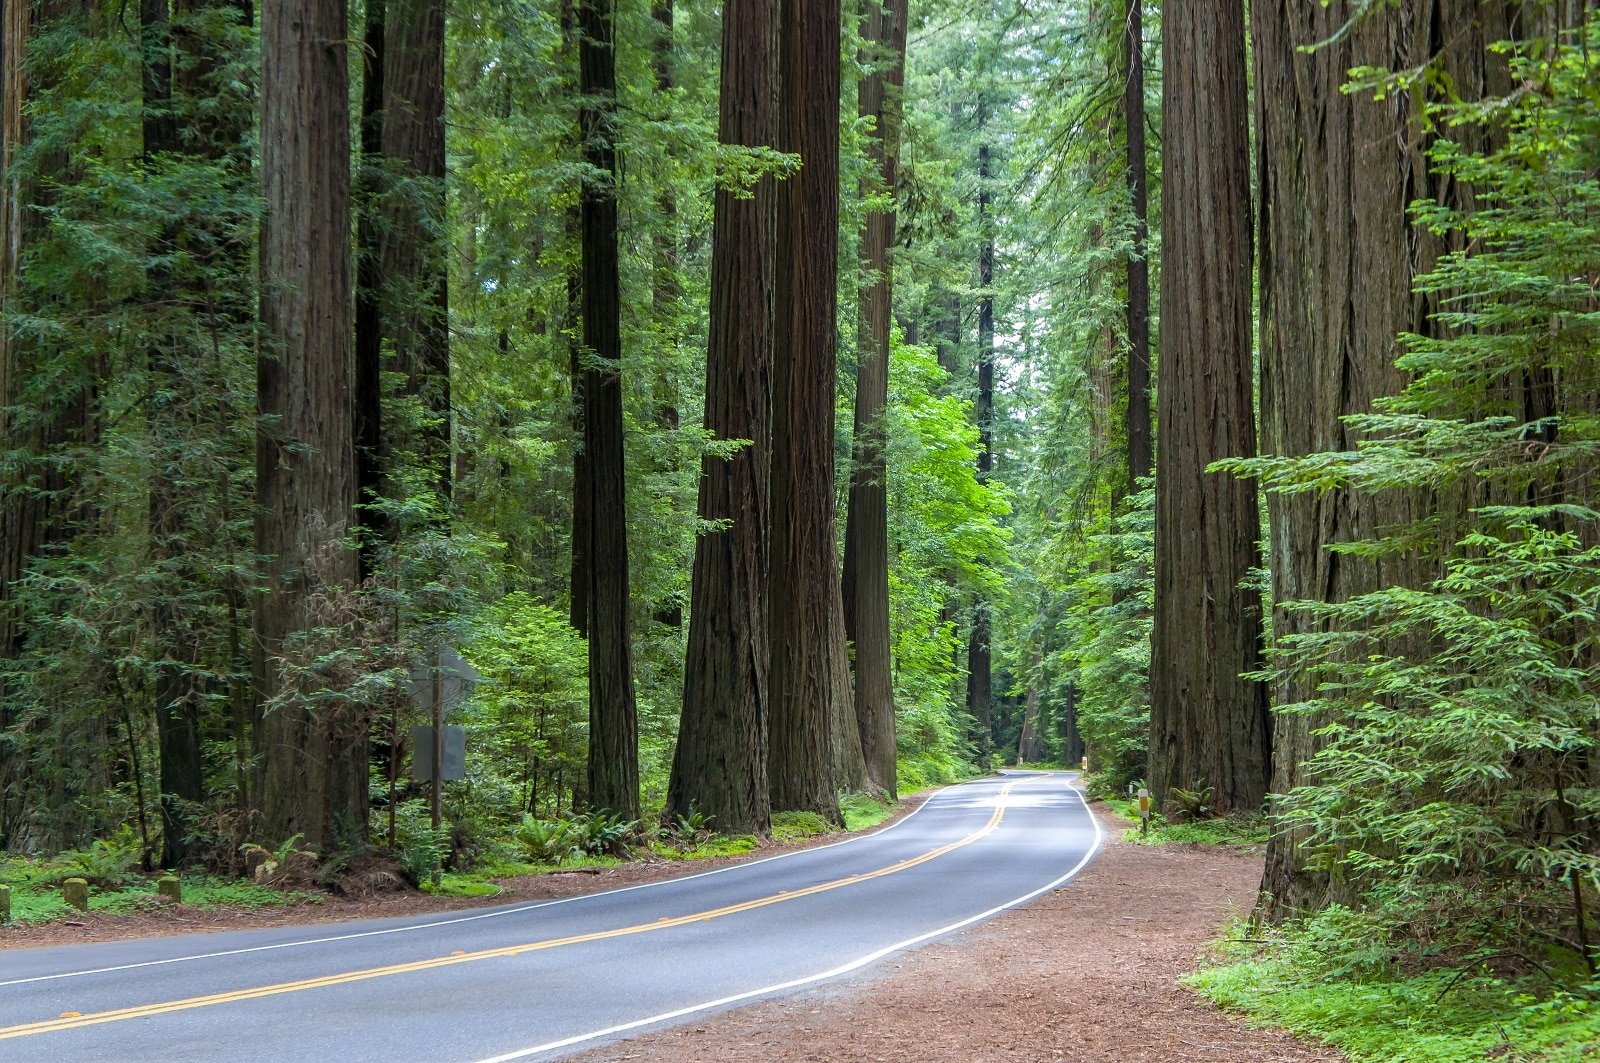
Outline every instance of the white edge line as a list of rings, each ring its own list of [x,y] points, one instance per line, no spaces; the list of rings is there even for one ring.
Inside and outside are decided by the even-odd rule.
[[[1087,865],[1102,845],[1104,833],[1081,790],[1071,786],[1069,781],[1068,786],[1079,799],[1095,831],[1094,843],[1077,864],[1059,878],[1031,892],[983,912],[909,939],[888,946],[824,972],[712,1000],[596,1031],[590,1032],[484,1059],[476,1063],[504,1063],[570,1047],[589,1041],[613,1036],[771,994],[779,993],[839,977],[868,965],[894,953],[951,933],[1025,903],[1060,886],[1074,877]]]
[[[487,912],[395,927],[205,953],[192,954],[106,967],[34,976],[0,982],[0,988],[18,985],[125,971],[181,963],[338,942],[428,929],[519,914],[537,909],[685,882],[778,860],[799,856],[877,837],[900,826],[928,807],[937,797],[960,787],[982,782],[993,782],[992,777],[948,785],[936,791],[909,813],[887,826],[826,844],[733,864],[725,867],[659,881],[506,908],[497,908]]]

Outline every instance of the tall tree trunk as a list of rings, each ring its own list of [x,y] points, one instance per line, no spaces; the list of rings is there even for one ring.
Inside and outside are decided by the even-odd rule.
[[[590,567],[589,554],[592,523],[590,469],[585,447],[585,408],[582,321],[584,311],[582,183],[577,201],[566,211],[566,245],[580,249],[568,269],[565,331],[571,338],[569,350],[569,376],[571,392],[571,426],[574,438],[572,468],[572,510],[569,576],[569,617],[572,628],[587,639],[590,626]],[[580,49],[577,0],[560,0],[563,65],[569,76],[577,72]],[[585,150],[583,128],[577,130],[577,148]]]
[[[393,342],[396,370],[405,376],[405,393],[418,399],[425,418],[416,449],[442,500],[448,502],[452,490],[450,368],[448,322],[445,106],[445,0],[390,0],[383,28],[382,125],[381,152],[394,180],[402,186],[400,193],[386,197],[381,281],[385,288],[384,332]]]
[[[1133,242],[1127,262],[1127,400],[1128,494],[1137,492],[1139,479],[1150,475],[1153,464],[1153,441],[1150,404],[1149,325],[1150,313],[1147,226],[1148,205],[1142,17],[1142,0],[1127,0],[1123,40],[1127,66],[1124,99],[1129,196],[1134,221]]]
[[[698,512],[702,521],[727,521],[727,526],[698,536],[694,560],[683,707],[666,808],[669,818],[697,811],[710,817],[714,829],[728,834],[769,832],[771,803],[767,771],[768,623],[766,574],[768,553],[768,485],[773,317],[775,189],[773,179],[763,178],[748,199],[722,189],[716,195],[712,253],[711,316],[706,373],[705,430],[717,439],[752,441],[730,458],[703,457]],[[772,146],[776,139],[776,37],[778,0],[733,0],[724,7],[719,139],[724,144]]]
[[[60,462],[51,460],[63,446],[89,438],[94,430],[95,381],[92,366],[57,366],[48,380],[43,375],[53,360],[38,339],[0,327],[0,455],[9,464],[0,478],[0,660],[16,659],[25,650],[26,632],[21,620],[18,585],[38,557],[66,542],[80,514],[74,511],[73,480]],[[27,283],[20,270],[23,255],[41,233],[54,198],[52,181],[69,179],[70,160],[63,150],[37,157],[26,179],[12,168],[32,135],[25,105],[35,88],[70,75],[29,58],[28,43],[42,28],[73,14],[78,7],[69,0],[4,0],[0,5],[0,312],[24,312],[60,294],[41,291]],[[21,813],[24,764],[0,754],[0,836],[7,835]],[[0,688],[0,732],[13,724],[10,693]]]
[[[1239,676],[1260,666],[1261,617],[1258,594],[1240,587],[1257,561],[1259,521],[1254,483],[1204,471],[1209,463],[1223,457],[1255,454],[1252,376],[1250,183],[1243,0],[1168,0],[1163,9],[1164,81],[1162,329],[1158,396],[1162,436],[1157,458],[1155,619],[1152,649],[1151,787],[1158,802],[1167,803],[1172,787],[1192,787],[1202,780],[1215,789],[1215,807],[1223,811],[1259,808],[1267,790],[1270,765],[1270,730],[1265,687]]]
[[[1342,417],[1371,411],[1374,399],[1400,391],[1408,378],[1394,367],[1399,333],[1436,334],[1429,316],[1437,307],[1411,291],[1417,274],[1431,270],[1446,246],[1408,217],[1408,204],[1421,197],[1467,206],[1471,190],[1432,172],[1415,99],[1402,92],[1375,101],[1369,94],[1342,92],[1351,67],[1405,69],[1436,61],[1464,97],[1505,95],[1511,88],[1502,61],[1491,58],[1488,44],[1510,36],[1506,3],[1408,1],[1366,12],[1345,34],[1340,32],[1363,6],[1343,0],[1327,6],[1261,0],[1251,8],[1256,85],[1256,153],[1260,194],[1261,408],[1263,453],[1291,456],[1354,449],[1357,439]],[[1394,554],[1376,560],[1329,552],[1329,545],[1366,539],[1460,500],[1387,492],[1381,495],[1334,490],[1312,494],[1268,495],[1274,600],[1340,601],[1384,586],[1419,586],[1436,573],[1420,558]],[[1317,906],[1327,899],[1332,885],[1299,848],[1300,835],[1284,832],[1270,840],[1263,888],[1275,915]],[[1303,780],[1301,765],[1321,747],[1315,731],[1328,721],[1300,714],[1279,714],[1273,719],[1273,792],[1287,792]],[[1307,631],[1312,621],[1302,612],[1279,610],[1273,616],[1277,639]],[[1306,683],[1290,682],[1274,690],[1278,704],[1300,702],[1314,693]],[[1453,140],[1478,136],[1469,126],[1451,130]]]
[[[586,449],[586,424],[585,371],[583,365],[583,343],[576,337],[569,348],[569,375],[571,391],[571,413],[574,442],[572,466],[572,520],[570,540],[569,595],[569,619],[572,627],[585,639],[590,632],[590,551],[593,519],[590,465]],[[582,263],[580,259],[567,277],[567,294],[568,328],[575,331],[582,329],[583,296]],[[569,212],[569,234],[573,243],[581,245],[582,227],[578,209]]]
[[[383,349],[381,215],[386,166],[382,159],[385,56],[386,3],[382,0],[367,0],[365,13],[362,96],[359,136],[360,161],[356,239],[356,287],[354,317],[356,472],[358,501],[368,508],[360,515],[360,523],[367,529],[360,539],[360,574],[364,580],[376,570],[381,539],[385,537],[384,519],[374,508],[383,498],[384,447],[382,417],[382,353]]]
[[[864,264],[874,277],[862,293],[852,472],[845,541],[843,587],[847,639],[854,644],[855,709],[869,780],[892,797],[896,792],[896,737],[889,618],[887,468],[884,450],[892,304],[891,248],[895,240],[896,215],[892,209],[867,214],[862,239]],[[907,17],[907,0],[868,0],[862,40],[877,51],[868,59],[880,66],[859,83],[858,113],[875,118],[879,136],[867,146],[884,190],[892,196],[896,186]]]
[[[680,426],[678,399],[683,325],[679,254],[680,238],[677,201],[674,189],[677,178],[673,163],[677,153],[669,141],[655,199],[659,215],[652,234],[651,298],[652,320],[659,348],[651,376],[653,419],[659,428],[670,434]],[[676,105],[667,99],[674,86],[673,66],[674,0],[655,0],[650,8],[655,27],[653,67],[657,92],[663,99],[658,105],[668,114]],[[675,595],[656,602],[651,616],[655,622],[674,628],[682,627],[684,602]],[[668,478],[677,476],[680,462],[675,448],[667,448],[658,461],[659,474]]]
[[[1066,763],[1069,768],[1078,766],[1086,752],[1078,721],[1078,692],[1075,684],[1068,683],[1064,693],[1064,704],[1060,713],[1063,735],[1063,749]]]
[[[834,525],[834,435],[839,173],[840,0],[780,0],[780,66],[779,148],[802,155],[802,170],[778,186],[777,261],[784,264],[776,288],[770,574],[771,644],[769,770],[773,810],[810,810],[836,823],[841,819],[836,795],[834,731],[839,699],[849,697],[847,663],[838,657],[843,644],[842,599]]]
[[[1019,764],[1038,763],[1044,759],[1043,740],[1039,730],[1039,699],[1036,685],[1030,684],[1026,692],[1024,712],[1018,743],[1017,759]]]
[[[980,140],[977,163],[979,184],[978,211],[980,242],[978,269],[979,296],[977,350],[978,393],[975,411],[980,435],[976,477],[980,483],[988,483],[993,470],[994,368],[994,237],[989,215],[992,198],[990,186],[990,146],[984,141],[988,102],[980,100],[977,121]],[[992,684],[991,619],[989,602],[980,596],[975,602],[968,646],[967,710],[975,723],[980,754],[986,758],[995,741]]]
[[[263,758],[259,797],[264,835],[274,841],[300,833],[323,848],[354,841],[343,832],[365,832],[367,804],[366,721],[355,711],[318,705],[284,686],[277,659],[287,651],[286,641],[313,626],[311,597],[325,589],[348,588],[357,578],[356,560],[343,541],[353,525],[355,486],[351,399],[350,129],[346,5],[340,0],[267,0],[262,7],[261,165],[266,212],[261,242],[262,318],[267,346],[258,362],[258,399],[256,548],[266,568],[256,612],[257,684],[264,712],[258,746]]]
[[[620,318],[620,293],[614,109],[616,89],[613,18],[610,0],[580,0],[578,8],[580,40],[580,89],[586,101],[580,115],[586,161],[591,169],[581,193],[583,338],[584,458],[587,463],[589,522],[587,541],[589,697],[588,799],[592,807],[609,810],[631,820],[639,817],[636,704],[631,667],[631,626],[627,552]]]
[[[160,649],[154,692],[158,745],[159,800],[163,833],[162,866],[175,868],[186,860],[189,828],[188,806],[204,797],[200,736],[200,691],[195,674],[199,649],[189,619],[181,615],[176,593],[158,591],[152,607],[152,633]],[[187,359],[181,336],[162,336],[147,352],[147,367],[153,383],[148,408],[155,453],[149,491],[151,561],[180,585],[190,584],[193,574],[185,570],[188,499],[179,485],[185,438],[191,434],[184,431]],[[180,151],[177,116],[173,112],[174,43],[167,0],[143,0],[140,11],[142,63],[142,127],[145,164],[153,171],[163,157]],[[147,272],[148,300],[155,305],[175,305],[184,297],[169,268],[157,266]],[[180,234],[169,224],[159,235],[164,244],[176,244]]]

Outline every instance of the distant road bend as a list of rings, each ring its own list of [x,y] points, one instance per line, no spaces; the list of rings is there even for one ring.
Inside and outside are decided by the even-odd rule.
[[[466,1063],[551,1059],[650,1027],[836,977],[1044,894],[1082,870],[1099,846],[1102,834],[1068,773],[1012,773],[944,789],[899,823],[871,835],[679,879],[564,900],[407,919],[151,939],[48,949],[0,951],[0,1060],[187,1061],[266,1057],[352,1061],[451,1060]]]

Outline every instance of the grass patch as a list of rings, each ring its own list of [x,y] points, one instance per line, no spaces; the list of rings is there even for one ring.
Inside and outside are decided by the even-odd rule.
[[[840,803],[846,830],[852,832],[865,830],[883,823],[894,814],[899,804],[860,793],[848,793],[842,796]]]
[[[497,896],[504,892],[503,888],[492,882],[486,881],[479,873],[467,874],[443,874],[437,886],[425,880],[420,887],[422,891],[435,896],[456,897],[488,897]]]
[[[701,841],[678,846],[666,841],[659,841],[652,844],[652,849],[666,860],[701,860],[746,854],[759,848],[759,839],[753,835],[724,836],[714,835]]]
[[[1469,1063],[1495,1058],[1524,1063],[1579,1063],[1600,1058],[1600,1001],[1579,993],[1535,994],[1535,986],[1505,982],[1490,975],[1439,970],[1408,977],[1395,975],[1331,978],[1317,970],[1294,964],[1288,956],[1268,954],[1190,975],[1184,983],[1227,1009],[1243,1013],[1254,1020],[1326,1042],[1344,1051],[1356,1063]]]
[[[181,876],[184,906],[200,910],[232,909],[249,911],[283,906],[302,901],[319,902],[320,894],[303,891],[285,891],[261,885],[249,880],[231,880],[199,874]],[[36,861],[12,860],[0,867],[0,880],[12,886],[12,920],[19,924],[32,924],[70,918],[78,913],[64,902],[54,880],[56,875]],[[111,889],[91,889],[88,904],[90,913],[127,914],[159,909],[165,903],[157,897],[154,878]]]
[[[782,842],[798,841],[831,833],[834,829],[823,817],[816,813],[807,811],[773,812],[771,817],[773,841]]]
[[[1123,797],[1107,797],[1103,800],[1115,812],[1136,825],[1123,830],[1122,841],[1151,845],[1184,844],[1227,846],[1247,851],[1254,851],[1268,842],[1269,828],[1263,816],[1220,817],[1194,821],[1173,822],[1158,814],[1152,814],[1149,833],[1145,834],[1138,826],[1139,816],[1137,802]]]

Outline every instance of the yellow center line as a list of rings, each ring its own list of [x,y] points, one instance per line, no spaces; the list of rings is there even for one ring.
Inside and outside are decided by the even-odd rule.
[[[517,956],[525,953],[640,934],[725,917],[877,879],[921,865],[970,844],[994,831],[1003,819],[1004,803],[998,803],[986,825],[961,839],[884,868],[703,912],[608,930],[422,960],[102,1012],[76,1015],[0,1028],[0,1040],[54,1032],[296,992],[445,967],[482,960]],[[1007,784],[999,794],[1002,802],[1014,784]]]

